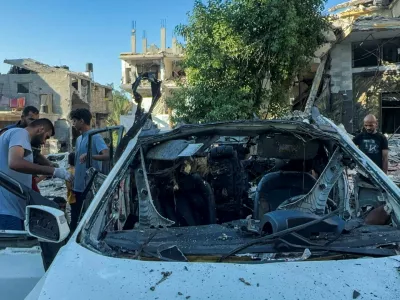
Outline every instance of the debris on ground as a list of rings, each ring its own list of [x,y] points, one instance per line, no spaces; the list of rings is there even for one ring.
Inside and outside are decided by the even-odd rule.
[[[161,273],[163,276],[154,286],[150,287],[150,290],[153,291],[155,290],[156,286],[160,284],[168,278],[172,273],[173,272],[161,272]]]
[[[246,285],[250,286],[252,285],[243,278],[240,278],[238,279]]]
[[[356,299],[361,295],[358,291],[354,290],[353,293],[353,299]]]
[[[400,134],[395,134],[389,138],[388,142],[389,146],[389,162],[388,175],[393,181],[395,183],[400,186]]]
[[[60,179],[56,178],[50,178],[42,181],[38,183],[38,187],[42,196],[51,200],[52,200],[56,197],[61,197],[67,200],[67,190],[65,180]],[[54,163],[58,164],[59,167],[64,168],[68,168],[68,157],[69,153],[59,153],[57,154],[50,154],[46,156],[48,160]],[[66,216],[69,223],[71,218],[70,213],[70,207],[67,203]]]
[[[38,187],[40,191],[42,196],[51,199],[55,197],[62,197],[66,200],[67,192],[65,182],[64,180],[56,178],[51,178],[46,180],[39,182]],[[68,157],[69,153],[60,153],[56,154],[50,154],[45,157],[53,163],[57,163],[60,168],[68,168]]]
[[[222,233],[222,235],[218,237],[218,240],[223,240],[224,241],[229,239],[229,236],[224,233]]]

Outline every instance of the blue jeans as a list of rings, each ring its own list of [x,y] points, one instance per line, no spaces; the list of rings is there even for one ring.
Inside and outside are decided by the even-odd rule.
[[[14,216],[8,215],[0,215],[0,230],[19,230],[23,231],[24,229],[24,221]]]

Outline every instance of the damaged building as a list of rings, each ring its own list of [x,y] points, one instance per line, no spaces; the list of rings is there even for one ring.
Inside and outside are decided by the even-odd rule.
[[[162,97],[153,112],[154,122],[161,128],[169,127],[169,112],[164,100],[171,94],[173,90],[178,88],[177,82],[185,80],[185,73],[181,63],[183,59],[183,50],[177,41],[176,37],[173,37],[171,47],[167,47],[167,43],[166,22],[163,20],[160,31],[161,42],[159,47],[154,44],[148,46],[147,41],[146,32],[143,32],[142,41],[142,49],[141,53],[137,53],[136,25],[134,21],[132,25],[131,38],[131,51],[122,53],[120,55],[122,66],[122,77],[121,88],[126,91],[132,94],[132,84],[140,74],[147,73],[162,81]],[[143,81],[137,90],[143,97],[143,106],[147,111],[150,106],[151,100],[151,87],[149,83]],[[126,116],[127,123],[133,123],[133,116]],[[122,123],[125,123],[123,118],[121,118]],[[134,110],[137,108],[134,106]]]
[[[379,130],[388,136],[389,144],[389,176],[395,183],[400,184],[400,89],[400,0],[355,0],[340,4],[330,9],[331,30],[325,33],[326,41],[314,55],[309,70],[299,75],[292,92],[293,110],[312,109],[306,106],[307,100],[311,98],[323,114],[338,124],[342,124],[349,134],[356,134],[362,130],[364,117],[368,114],[374,114],[378,119]]]
[[[358,133],[362,128],[363,118],[370,113],[376,115],[379,120],[380,131],[387,134],[393,134],[400,125],[400,0],[355,0],[340,4],[330,9],[330,16],[332,29],[325,44],[316,52],[311,71],[300,76],[295,88],[294,107],[297,111],[304,108],[305,102],[310,93],[315,92],[318,96],[315,103],[323,113],[338,123],[342,123],[349,133]],[[321,76],[318,86],[313,85],[316,90],[312,92],[312,83],[317,76]],[[322,71],[319,75],[318,68]]]
[[[107,117],[111,110],[112,102],[112,88],[97,83],[92,80],[93,65],[88,63],[85,73],[71,72],[67,66],[54,67],[36,61],[32,59],[14,59],[3,61],[11,66],[10,71],[6,74],[0,74],[0,128],[16,122],[20,119],[21,112],[25,106],[36,106],[40,111],[41,116],[49,119],[55,124],[55,135],[54,140],[50,142],[58,144],[61,151],[69,151],[79,133],[73,130],[70,125],[68,116],[71,111],[77,108],[86,108],[90,109],[93,115],[92,127],[105,127]]]

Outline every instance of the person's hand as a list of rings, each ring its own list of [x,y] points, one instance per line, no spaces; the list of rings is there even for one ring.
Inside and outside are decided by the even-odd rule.
[[[55,168],[54,170],[53,177],[54,177],[66,180],[67,181],[72,182],[73,180],[74,179],[72,174],[68,172],[68,170],[64,168]]]
[[[86,162],[86,160],[87,154],[85,153],[86,154],[82,154],[79,159],[80,159],[80,163],[82,164]]]

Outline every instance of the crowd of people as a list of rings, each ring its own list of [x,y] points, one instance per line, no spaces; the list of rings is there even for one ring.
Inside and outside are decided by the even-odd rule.
[[[76,140],[75,152],[70,153],[68,158],[69,168],[60,168],[57,164],[53,163],[40,153],[42,147],[50,137],[54,136],[55,130],[52,121],[46,118],[40,118],[38,108],[28,105],[22,112],[21,119],[18,123],[8,126],[0,130],[0,172],[35,191],[40,192],[37,185],[40,181],[50,177],[65,180],[67,187],[67,201],[61,197],[52,200],[65,210],[66,201],[71,207],[71,218],[70,227],[72,232],[76,228],[84,199],[84,193],[86,186],[86,163],[88,148],[88,137],[91,131],[91,113],[88,109],[80,108],[71,112],[70,117],[73,127],[82,134]],[[0,230],[24,230],[24,225],[26,201],[0,186]],[[100,170],[102,161],[109,161],[109,150],[101,135],[96,134],[92,136],[91,150],[92,165],[95,169]]]

